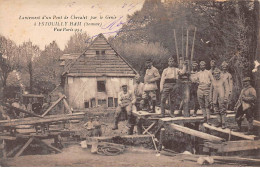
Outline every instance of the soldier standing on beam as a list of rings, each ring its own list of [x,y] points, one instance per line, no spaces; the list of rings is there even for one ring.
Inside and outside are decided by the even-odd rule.
[[[194,105],[194,112],[192,116],[195,117],[197,116],[197,110],[199,109],[199,105],[197,95],[198,83],[196,82],[192,82],[190,92],[191,97],[191,101],[193,101]],[[193,62],[192,67],[191,75],[189,76],[193,77],[198,71],[198,66],[197,62]]]
[[[218,119],[218,124],[214,126],[218,127],[222,127],[222,129],[225,129],[226,127],[225,123],[226,115],[226,105],[228,98],[228,90],[229,90],[227,82],[223,78],[223,76],[218,68],[215,68],[213,74],[213,80],[211,85],[210,94],[210,100],[211,106],[213,103],[214,113],[217,115]]]
[[[210,124],[209,120],[210,118],[210,109],[209,96],[212,79],[212,75],[209,70],[206,70],[206,65],[205,61],[201,61],[200,63],[200,67],[201,71],[200,71],[194,75],[191,79],[192,82],[198,82],[199,85],[198,86],[197,95],[200,107],[202,111],[204,118],[204,122],[208,122],[206,123]]]
[[[245,134],[249,135],[253,134],[253,122],[255,110],[255,105],[257,97],[256,94],[256,90],[251,86],[250,81],[251,80],[250,77],[245,77],[243,80],[243,84],[244,88],[242,90],[238,100],[235,106],[234,111],[236,112],[236,116],[235,116],[238,126],[238,130],[236,131],[241,131],[241,124],[244,118],[244,116],[245,114],[248,122],[248,132]]]
[[[176,94],[175,92],[178,88],[177,81],[179,77],[179,75],[184,74],[186,71],[186,67],[185,65],[181,71],[179,68],[174,67],[175,63],[173,57],[171,57],[168,59],[168,63],[169,67],[163,70],[162,77],[160,83],[161,101],[161,113],[163,118],[165,114],[165,103],[168,98],[169,94],[172,100],[173,99],[175,94]],[[172,108],[174,107],[171,107],[170,114],[173,118],[174,114],[174,110]],[[170,99],[169,103],[172,102]]]
[[[227,80],[228,86],[228,101],[230,101],[233,88],[233,81],[232,76],[228,71],[227,73],[228,63],[224,61],[221,65],[222,68],[222,72],[223,78],[226,82]],[[227,103],[227,110],[228,108],[228,104],[230,103]]]
[[[152,60],[150,59],[149,58],[146,62],[146,69],[147,67],[146,73],[144,79],[144,103],[149,106],[148,111],[151,113],[155,113],[156,99],[156,92],[158,89],[157,84],[156,82],[160,79],[160,75],[158,69],[153,66],[152,64]],[[150,105],[152,105],[152,109],[151,110]]]

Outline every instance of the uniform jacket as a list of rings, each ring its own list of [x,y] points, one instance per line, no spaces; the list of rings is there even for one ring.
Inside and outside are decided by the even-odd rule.
[[[160,87],[162,91],[162,89],[166,78],[167,79],[176,79],[176,80],[178,79],[180,74],[183,74],[185,71],[184,67],[181,71],[179,68],[173,67],[169,67],[165,69],[164,68],[162,75],[160,83]]]
[[[214,103],[212,104],[217,104],[219,100],[220,101],[223,102],[223,101],[228,99],[228,88],[229,90],[227,82],[224,80],[222,76],[221,76],[219,80],[217,80],[214,78],[213,78],[210,91],[210,101]]]
[[[135,103],[135,97],[133,93],[129,90],[128,90],[126,94],[122,91],[118,94],[118,104],[121,104],[122,106],[126,106],[130,104],[131,103]]]
[[[198,86],[198,89],[203,90],[210,90],[211,83],[213,78],[211,72],[208,70],[203,70],[205,71],[200,71],[195,74],[191,77],[191,81],[195,83],[196,81],[199,85]]]
[[[139,84],[135,84],[134,87],[134,94],[136,98],[138,97],[142,97],[144,90],[144,83],[140,82]]]
[[[158,89],[157,84],[156,82],[148,83],[148,80],[155,78],[160,78],[160,75],[158,69],[152,66],[151,68],[146,70],[146,73],[144,79],[144,91],[149,91],[156,90]]]
[[[243,88],[240,95],[238,100],[235,106],[237,108],[241,106],[242,105],[243,110],[245,110],[251,107],[253,107],[256,101],[256,91],[252,86],[248,86],[250,87]]]
[[[233,88],[233,82],[232,75],[230,73],[226,72],[224,73],[223,71],[222,76],[223,74],[223,80],[224,78],[226,82],[227,80],[228,87],[228,91],[229,95],[231,95]]]

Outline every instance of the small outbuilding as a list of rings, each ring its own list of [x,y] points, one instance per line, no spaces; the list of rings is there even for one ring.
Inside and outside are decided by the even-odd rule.
[[[65,95],[67,96],[70,106],[74,109],[79,110],[83,110],[87,108],[92,108],[97,106],[116,107],[118,104],[118,94],[121,89],[121,85],[126,83],[131,91],[133,89],[134,77],[137,73],[135,69],[121,56],[116,52],[114,48],[110,45],[106,39],[103,34],[99,34],[88,47],[85,52],[75,57],[75,53],[73,56],[66,55],[62,57],[64,61],[63,62],[64,72],[62,75],[62,85],[64,89]],[[65,61],[67,57],[70,61]]]

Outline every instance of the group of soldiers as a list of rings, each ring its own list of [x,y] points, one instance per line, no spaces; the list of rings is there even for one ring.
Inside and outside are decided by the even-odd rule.
[[[182,67],[175,67],[176,63],[173,57],[168,58],[168,67],[163,70],[162,75],[160,75],[158,69],[154,67],[150,59],[146,61],[146,72],[144,78],[144,83],[140,82],[140,76],[138,75],[134,78],[136,80],[133,93],[128,89],[126,84],[122,84],[122,90],[119,94],[118,98],[119,102],[115,114],[115,120],[113,130],[118,129],[118,124],[120,115],[124,110],[127,114],[128,124],[128,134],[133,134],[134,125],[137,124],[137,130],[139,135],[142,130],[140,120],[132,114],[132,109],[134,105],[137,111],[141,110],[145,110],[151,113],[155,113],[156,99],[156,95],[158,88],[157,83],[160,79],[161,107],[161,117],[165,117],[165,110],[166,102],[169,97],[175,98],[181,84],[179,80],[181,76],[187,74],[188,61],[185,61]],[[203,114],[204,122],[210,124],[210,116],[213,112],[217,115],[218,123],[214,125],[223,129],[226,129],[226,112],[231,96],[233,88],[233,83],[231,74],[228,71],[228,63],[224,61],[221,65],[221,71],[218,67],[217,69],[215,60],[211,60],[210,62],[211,70],[206,70],[206,61],[200,61],[199,65],[195,62],[192,63],[192,69],[188,77],[191,82],[190,93],[190,98],[194,105],[194,111],[192,116],[197,116],[197,110],[200,108]],[[254,108],[256,100],[256,91],[250,84],[251,78],[246,76],[243,80],[243,88],[234,109],[236,113],[236,121],[238,125],[237,131],[241,131],[241,124],[245,114],[248,121],[248,130],[247,134],[253,134],[253,128]],[[170,115],[174,117],[174,107],[170,107]],[[172,100],[168,100],[169,105],[173,105]],[[183,103],[182,101],[180,108],[182,110]]]

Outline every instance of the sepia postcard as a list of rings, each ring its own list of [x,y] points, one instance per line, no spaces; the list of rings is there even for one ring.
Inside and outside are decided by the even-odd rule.
[[[260,2],[255,0],[96,0],[0,0],[0,167],[7,167],[256,167],[260,166],[260,43]]]

